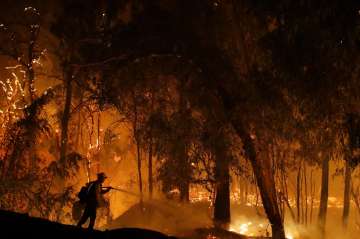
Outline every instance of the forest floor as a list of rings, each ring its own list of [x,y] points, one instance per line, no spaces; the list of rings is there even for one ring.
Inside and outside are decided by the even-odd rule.
[[[200,203],[182,204],[171,202],[155,200],[133,205],[126,210],[109,224],[90,233],[85,229],[80,229],[72,225],[65,225],[43,219],[31,217],[25,214],[21,214],[7,211],[0,211],[0,238],[34,238],[38,239],[47,238],[64,238],[68,239],[89,238],[101,239],[105,238],[110,239],[115,238],[130,239],[168,239],[173,238],[188,239],[264,239],[269,237],[260,236],[265,234],[263,229],[270,230],[261,215],[257,217],[251,212],[256,209],[249,207],[244,207],[238,208],[233,205],[232,222],[228,230],[218,228],[214,228],[211,218],[212,214],[209,205]],[[351,231],[345,233],[339,230],[334,225],[338,222],[331,219],[340,218],[336,209],[330,207],[328,221],[329,227],[333,227],[333,231],[328,231],[328,235],[332,235],[332,238],[342,238],[353,239],[357,238],[358,233]],[[292,234],[286,234],[292,238],[317,238],[316,233],[310,230],[300,231],[302,236],[300,237],[295,228],[288,228]],[[259,235],[256,237],[242,235],[242,230],[247,234]],[[261,224],[262,231],[258,231]],[[21,236],[25,233],[26,237]]]
[[[81,239],[85,238],[94,239],[110,239],[114,238],[131,239],[135,238],[138,239],[172,239],[176,238],[185,239],[214,239],[218,238],[227,239],[249,239],[251,238],[236,233],[220,229],[212,228],[200,228],[185,232],[181,235],[172,236],[168,236],[160,232],[152,230],[139,228],[119,228],[101,231],[97,230],[90,232],[86,229],[81,229],[71,225],[66,225],[38,218],[30,217],[26,214],[21,214],[13,212],[5,211],[0,210],[1,238],[7,239],[14,238],[32,238],[41,239],[45,238],[62,239]],[[264,237],[255,237],[259,239]]]
[[[90,232],[86,229],[82,229],[72,225],[65,225],[38,218],[30,217],[25,214],[21,214],[13,212],[5,211],[0,210],[0,220],[1,230],[0,238],[4,239],[21,238],[49,239],[47,238],[57,239],[116,239],[120,238],[125,239],[169,239],[172,238],[162,233],[146,229],[132,228],[123,228],[103,231],[95,230]]]
[[[191,239],[201,239],[232,238],[237,239],[264,238],[271,232],[271,228],[262,208],[258,207],[236,204],[231,204],[231,223],[227,230],[214,229],[212,218],[213,213],[209,204],[200,202],[187,204],[182,204],[167,200],[155,200],[151,201],[146,201],[141,205],[137,203],[128,207],[128,209],[102,229],[110,229],[128,227],[144,228],[157,231],[180,238]],[[351,239],[357,239],[359,230],[356,223],[359,219],[356,217],[357,209],[352,207],[348,230],[343,231],[341,222],[342,214],[342,208],[332,206],[328,208],[326,233],[334,238]],[[285,230],[287,238],[306,239],[321,238],[317,226],[317,210],[315,207],[312,219],[307,225],[297,224],[291,219],[289,213],[285,221]]]
[[[170,201],[163,201],[153,200],[135,204],[129,208],[109,224],[103,227],[102,229],[111,229],[129,227],[144,228],[161,232],[168,235],[172,235],[178,238],[191,239],[214,239],[218,238],[229,239],[248,239],[253,238],[262,239],[267,237],[248,237],[235,232],[234,230],[227,230],[219,228],[215,228],[213,225],[211,207],[205,203],[182,204]],[[241,218],[240,222],[248,222],[249,218]],[[253,217],[254,220],[259,220],[259,218]],[[250,230],[250,225],[248,229]]]
[[[217,228],[198,228],[187,234],[186,234],[178,238],[187,239],[265,239],[268,237],[250,237],[246,236],[233,232]]]

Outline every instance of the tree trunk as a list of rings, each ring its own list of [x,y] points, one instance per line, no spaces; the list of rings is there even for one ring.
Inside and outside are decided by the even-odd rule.
[[[351,179],[351,175],[352,171],[350,165],[350,161],[348,160],[346,160],[345,169],[345,177],[344,182],[345,186],[344,191],[344,197],[343,214],[342,218],[343,222],[343,227],[346,228],[347,228],[349,215],[350,207],[350,193]]]
[[[272,229],[272,238],[277,239],[285,239],[285,234],[284,230],[283,223],[277,202],[275,184],[269,160],[264,160],[260,161],[257,157],[254,144],[249,134],[243,127],[241,123],[237,122],[232,123],[237,133],[242,140],[245,153],[251,164],[256,178],[259,190],[262,200],[265,211],[268,218],[270,222]]]
[[[296,195],[296,199],[297,215],[297,223],[300,223],[300,216],[301,218],[300,211],[301,213],[300,208],[301,208],[300,205],[301,188],[301,187],[301,163],[298,169],[297,176],[297,180]]]
[[[314,202],[315,190],[315,183],[313,179],[313,170],[311,170],[310,177],[310,192],[311,196],[310,194],[311,199],[310,206],[310,218],[309,222],[310,224],[312,223],[313,215]]]
[[[29,65],[27,69],[27,73],[29,82],[29,87],[28,85],[29,92],[30,104],[32,103],[35,98],[35,90],[34,86],[35,78],[35,73],[33,68],[33,64],[31,63],[29,63]]]
[[[148,179],[149,195],[149,199],[152,199],[153,195],[153,172],[152,170],[153,166],[153,162],[152,158],[153,154],[153,150],[152,139],[150,135],[149,149],[148,162]]]
[[[29,85],[28,86],[29,93],[30,103],[31,104],[35,98],[35,74],[33,66],[34,65],[33,62],[36,58],[34,54],[35,45],[38,38],[39,30],[39,28],[37,27],[31,27],[31,32],[30,30],[31,35],[31,39],[30,39],[27,51],[28,55],[27,53],[28,60],[26,68],[28,80]]]
[[[228,157],[224,148],[216,150],[216,156],[215,163],[215,169],[216,193],[214,209],[214,220],[216,224],[222,225],[230,223],[230,182],[229,165],[229,161]]]
[[[70,117],[70,113],[72,96],[72,71],[69,69],[65,69],[65,75],[64,73],[65,81],[65,103],[61,121],[61,131],[60,152],[60,163],[65,164],[66,155],[67,153],[68,133],[68,126]]]
[[[191,175],[189,161],[186,148],[185,143],[182,139],[181,142],[181,146],[179,150],[180,150],[178,156],[180,171],[180,180],[179,184],[180,194],[180,200],[183,202],[189,202],[190,197],[189,193],[190,189],[190,179]]]
[[[190,190],[191,170],[188,153],[188,147],[189,143],[187,134],[189,129],[186,121],[183,121],[182,125],[180,126],[179,143],[178,159],[180,163],[181,176],[180,179],[180,198],[182,202],[189,202],[190,198]],[[186,114],[188,113],[187,108],[187,101],[185,95],[185,85],[183,81],[180,81],[179,86],[179,112],[178,112],[181,117],[186,118]]]
[[[80,147],[81,131],[82,130],[81,117],[81,110],[79,110],[78,113],[78,118],[76,134],[75,145],[77,146],[75,146],[78,150]],[[81,105],[83,101],[83,93],[81,90],[80,95],[79,105]]]
[[[140,138],[138,127],[138,109],[137,100],[135,92],[131,92],[133,93],[133,107],[134,119],[132,123],[133,123],[133,135],[135,140],[137,152],[137,163],[138,179],[139,187],[140,199],[140,203],[144,202],[143,201],[143,192],[142,175],[141,166],[142,168],[141,157],[141,150],[140,143],[141,145]]]
[[[304,174],[303,179],[304,179],[305,199],[305,205],[304,222],[306,226],[308,222],[308,188],[307,184],[308,186],[307,179],[307,171],[305,161],[304,163],[304,168],[303,166]]]
[[[320,202],[318,220],[318,225],[320,230],[322,234],[322,236],[325,236],[325,228],[327,211],[328,201],[328,193],[329,173],[329,156],[326,156],[323,161],[322,164],[322,172],[321,191]]]
[[[189,188],[190,190],[190,185],[188,180],[185,180],[181,183],[180,188],[180,200],[183,202],[189,202],[190,197]]]
[[[139,143],[137,141],[137,146],[136,144],[137,150],[137,166],[138,174],[139,186],[140,198],[140,202],[144,201],[143,200],[143,189],[142,180],[141,163],[141,152]]]

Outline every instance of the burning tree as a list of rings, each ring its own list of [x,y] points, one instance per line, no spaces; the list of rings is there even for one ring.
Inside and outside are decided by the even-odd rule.
[[[13,73],[8,80],[0,82],[3,90],[2,114],[4,123],[1,177],[3,181],[13,179],[12,184],[21,185],[25,178],[32,178],[32,183],[25,188],[38,189],[38,184],[49,184],[46,194],[32,191],[32,198],[48,198],[60,208],[72,201],[68,171],[79,169],[77,163],[87,155],[88,169],[95,160],[102,163],[101,155],[117,136],[111,126],[102,134],[102,114],[109,109],[116,111],[119,125],[130,132],[128,151],[134,152],[141,203],[145,189],[144,183],[147,172],[149,197],[153,197],[156,179],[161,183],[164,193],[178,188],[182,202],[188,202],[191,185],[200,184],[213,193],[214,207],[213,220],[223,226],[231,222],[230,207],[231,185],[235,172],[246,183],[256,183],[265,213],[271,225],[273,238],[285,238],[284,223],[286,211],[299,224],[307,225],[312,218],[316,193],[312,171],[318,166],[322,173],[318,220],[320,231],[324,231],[328,206],[330,164],[337,159],[346,159],[343,222],[347,225],[351,194],[357,203],[357,188],[351,189],[352,162],[358,162],[354,145],[358,138],[358,127],[354,126],[353,115],[358,113],[357,83],[358,73],[354,63],[358,61],[357,57],[358,25],[357,4],[296,2],[294,8],[286,1],[262,3],[258,1],[211,1],[207,0],[189,1],[88,1],[55,1],[54,19],[44,19],[34,7],[25,8],[25,24],[1,25],[3,46],[1,52],[18,64],[10,69]],[[43,32],[57,40],[47,51],[58,70],[62,94],[56,89],[43,94],[35,91],[34,83],[38,82],[40,59],[45,55],[39,41],[44,39]],[[44,139],[52,141],[51,158],[51,164],[42,162],[38,150],[48,148]],[[57,119],[51,121],[46,109],[49,101],[62,107],[56,110]],[[56,181],[67,194],[54,194],[52,186]],[[293,175],[295,179],[294,191],[288,184]],[[3,190],[4,202],[8,202],[10,193]],[[344,9],[351,14],[339,13],[339,9]],[[41,180],[40,176],[48,176],[51,180]],[[339,16],[342,24],[332,20]],[[35,146],[35,142],[42,142],[42,146]],[[153,170],[159,168],[157,178]],[[52,210],[45,210],[48,218]],[[144,172],[145,159],[148,170]],[[344,124],[346,116],[350,119]]]

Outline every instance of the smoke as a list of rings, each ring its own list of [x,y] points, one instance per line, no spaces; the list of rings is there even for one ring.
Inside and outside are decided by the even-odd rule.
[[[194,234],[197,229],[202,228],[209,228],[213,226],[212,219],[212,210],[208,202],[199,202],[187,204],[182,204],[177,202],[164,199],[159,200],[145,201],[142,205],[139,203],[135,203],[102,229],[112,229],[124,227],[136,227],[149,229],[159,231],[170,235],[185,236]],[[271,227],[262,209],[251,206],[232,204],[232,216],[231,223],[229,227],[230,231],[249,236],[271,236]],[[333,239],[357,239],[359,230],[356,225],[355,220],[356,213],[354,211],[350,216],[349,226],[347,230],[342,229],[341,216],[342,210],[339,208],[329,208],[328,213],[326,231],[326,238]],[[300,225],[296,223],[288,216],[285,219],[285,230],[287,238],[292,239],[300,238],[303,239],[318,239],[322,238],[317,226],[316,214],[315,213],[312,222],[307,225]]]
[[[112,223],[98,223],[103,229],[112,229],[122,227],[137,227],[151,229],[173,235],[184,235],[198,228],[212,227],[212,208],[208,201],[203,201],[208,195],[202,196],[203,189],[195,188],[196,196],[200,198],[198,202],[185,205],[174,201],[165,199],[156,194],[158,200],[147,201],[140,205],[138,197],[120,192],[109,192]],[[139,194],[138,183],[136,155],[130,132],[125,126],[113,130],[113,134],[118,136],[108,145],[102,145],[99,156],[95,154],[91,175],[93,180],[97,171],[104,171],[109,177],[105,184],[124,189]],[[251,236],[265,236],[271,233],[271,228],[263,210],[261,206],[261,199],[256,196],[256,186],[242,179],[243,188],[234,176],[231,187],[232,202],[231,213],[232,220],[228,230]],[[359,220],[358,210],[353,203],[351,207],[348,227],[345,231],[342,226],[342,218],[343,177],[336,174],[337,170],[343,166],[338,163],[331,162],[330,167],[329,196],[326,229],[327,238],[338,238],[351,239],[358,238],[359,228],[358,224]],[[321,169],[314,166],[307,166],[307,186],[302,186],[303,190],[307,187],[307,195],[302,197],[302,205],[308,202],[307,209],[302,209],[306,219],[304,224],[297,224],[291,217],[287,209],[285,215],[285,230],[288,238],[307,238],[316,239],[321,238],[317,225],[317,220],[320,190]],[[288,182],[289,198],[291,206],[296,214],[295,194],[296,190],[296,172],[289,174]],[[148,197],[146,161],[144,159],[143,176],[144,196]],[[112,117],[103,115],[101,128],[106,129],[112,122]],[[79,173],[79,187],[85,183],[86,177],[85,172]],[[155,194],[160,192],[159,185],[155,183],[154,188]],[[246,190],[246,199],[242,198],[241,190]],[[354,186],[358,185],[357,179],[353,177]],[[154,170],[155,174],[157,166],[155,161]],[[245,204],[240,205],[236,203],[241,201]],[[313,200],[313,209],[311,209],[311,200]],[[94,160],[99,157],[99,162]],[[312,171],[312,177],[308,176]],[[260,207],[254,207],[256,203]]]
[[[147,201],[143,203],[137,203],[133,205],[121,215],[115,219],[108,225],[104,228],[113,229],[123,227],[136,227],[150,229],[173,235],[180,235],[198,228],[210,227],[212,223],[210,209],[208,203],[201,203],[183,204],[168,200],[163,199],[161,200],[157,200]]]

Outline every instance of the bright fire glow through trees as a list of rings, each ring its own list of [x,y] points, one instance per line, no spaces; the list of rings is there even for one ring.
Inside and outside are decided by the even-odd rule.
[[[109,0],[93,1],[85,0],[67,1],[0,0],[0,220],[8,231],[11,223],[22,229],[11,232],[23,231],[30,235],[51,232],[69,239],[75,232],[120,238],[123,232],[118,228],[134,228],[135,233],[149,228],[167,235],[156,234],[154,239],[171,236],[186,239],[247,239],[254,238],[295,239],[358,238],[360,230],[360,57],[360,1],[302,1],[274,0],[262,1],[234,0]],[[90,230],[78,230],[86,225]]]

